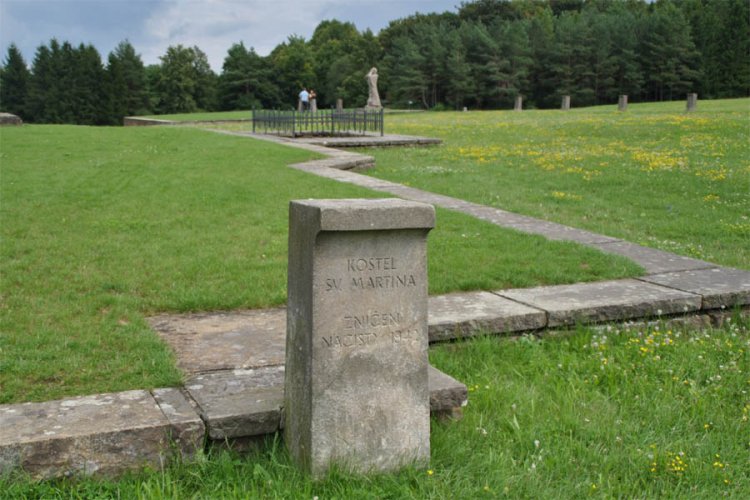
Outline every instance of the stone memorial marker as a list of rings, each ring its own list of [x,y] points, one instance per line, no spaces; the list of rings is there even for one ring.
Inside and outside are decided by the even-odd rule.
[[[618,101],[618,111],[622,111],[623,112],[627,110],[628,104],[628,95],[620,95]]]
[[[523,97],[520,95],[515,96],[514,111],[522,111],[523,107]]]
[[[430,452],[430,424],[429,420],[426,239],[435,221],[434,207],[425,204],[396,199],[292,201],[290,205],[285,404],[285,440],[290,453],[301,466],[316,476],[323,474],[334,464],[358,472],[394,470],[408,464],[427,465]]]
[[[336,110],[340,111],[343,110],[343,99],[339,98],[337,98],[336,103]]]
[[[687,96],[687,102],[686,109],[688,112],[695,111],[697,107],[697,99],[698,101],[697,93],[689,93]]]
[[[562,101],[561,108],[563,110],[568,110],[570,109],[570,105],[571,97],[568,95],[566,95],[562,97]]]

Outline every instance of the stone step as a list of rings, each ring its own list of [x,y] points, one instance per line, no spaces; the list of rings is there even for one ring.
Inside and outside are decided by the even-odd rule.
[[[195,376],[188,381],[185,391],[175,388],[157,389],[153,391],[138,390],[71,398],[47,402],[0,405],[0,475],[21,469],[36,479],[78,475],[116,476],[128,470],[137,470],[144,467],[159,469],[172,458],[188,461],[203,449],[206,437],[213,440],[236,439],[272,433],[280,429],[282,419],[284,366],[271,366],[249,370],[230,370]],[[430,366],[429,379],[431,412],[436,415],[459,416],[461,407],[467,403],[467,387]]]
[[[173,456],[189,461],[204,444],[205,426],[189,401],[178,389],[170,388],[152,392],[139,390],[79,397],[47,402],[0,405],[0,475],[20,469],[37,479],[76,475],[116,476],[127,470],[136,470],[142,467],[159,468]]]
[[[196,375],[187,381],[184,389],[197,403],[199,412],[206,425],[208,437],[214,440],[241,438],[272,433],[282,428],[283,419],[284,365],[249,369],[242,369],[209,373]],[[461,408],[468,402],[467,387],[446,374],[430,366],[428,372],[428,381],[431,413],[441,416],[448,415],[459,417]]]

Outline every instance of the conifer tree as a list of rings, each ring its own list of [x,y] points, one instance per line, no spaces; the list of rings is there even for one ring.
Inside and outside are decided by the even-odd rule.
[[[11,44],[8,49],[7,55],[0,74],[0,110],[20,116],[24,120],[28,119],[26,112],[26,103],[30,74],[23,57],[20,51],[15,44]]]

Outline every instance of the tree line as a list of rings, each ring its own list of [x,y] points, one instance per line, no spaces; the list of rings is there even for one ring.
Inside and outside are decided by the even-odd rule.
[[[464,106],[482,109],[509,108],[520,94],[526,107],[548,108],[559,106],[561,95],[570,95],[575,106],[614,103],[620,94],[628,94],[631,102],[683,99],[688,92],[697,92],[703,99],[750,96],[750,3],[745,0],[658,0],[652,4],[642,0],[477,0],[462,3],[456,12],[412,16],[393,21],[377,35],[368,30],[361,32],[352,24],[331,20],[320,22],[309,41],[293,35],[264,57],[239,42],[228,49],[220,75],[212,70],[205,54],[197,47],[169,46],[159,64],[146,66],[128,40],[120,43],[103,62],[95,47],[53,40],[37,49],[30,68],[15,45],[10,46],[0,71],[0,108],[33,123],[121,124],[123,116],[259,108],[288,109],[294,107],[301,86],[316,89],[320,107],[330,107],[339,97],[350,107],[364,105],[368,94],[364,76],[373,65],[379,68],[379,90],[388,106],[459,109]]]

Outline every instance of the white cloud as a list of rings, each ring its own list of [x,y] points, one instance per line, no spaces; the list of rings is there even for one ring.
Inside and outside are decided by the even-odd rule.
[[[220,71],[224,58],[232,44],[243,41],[247,47],[254,47],[259,54],[266,55],[290,35],[297,34],[309,39],[321,19],[322,13],[335,2],[279,0],[275,1],[263,0],[223,0],[166,2],[145,21],[144,36],[149,39],[149,48],[143,51],[144,62],[158,62],[158,57],[164,54],[169,45],[197,46],[206,53],[214,70]]]
[[[158,64],[170,45],[197,46],[206,53],[213,69],[219,73],[228,50],[233,44],[242,41],[246,47],[254,47],[259,54],[266,55],[291,35],[298,35],[309,39],[320,22],[327,19],[337,19],[343,22],[352,22],[361,30],[369,28],[376,33],[390,21],[410,15],[417,11],[424,13],[452,10],[461,0],[0,0],[0,48],[4,54],[11,41],[16,43],[30,63],[37,46],[48,43],[53,37],[73,43],[92,43],[104,58],[121,40],[129,39],[146,64]]]

